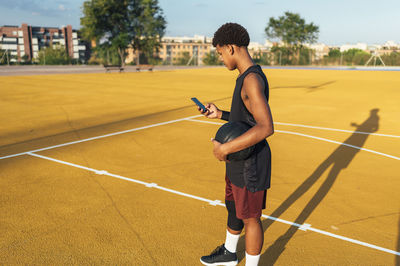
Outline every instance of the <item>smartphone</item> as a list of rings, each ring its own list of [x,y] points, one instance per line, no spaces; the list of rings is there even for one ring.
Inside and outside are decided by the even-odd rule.
[[[207,108],[195,97],[191,98],[191,99],[195,104],[196,102],[196,105],[200,107],[201,110],[202,108],[202,113],[206,112],[207,110]]]

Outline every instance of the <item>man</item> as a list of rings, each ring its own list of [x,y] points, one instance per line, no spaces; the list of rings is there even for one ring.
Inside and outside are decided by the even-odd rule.
[[[205,265],[236,265],[238,262],[236,254],[236,246],[243,228],[245,228],[246,256],[246,265],[258,265],[263,242],[263,232],[260,220],[262,209],[265,209],[266,193],[270,186],[271,166],[271,154],[269,146],[265,139],[274,133],[271,111],[268,104],[269,94],[268,82],[260,67],[254,63],[247,49],[250,40],[246,29],[235,23],[225,23],[214,33],[213,44],[225,66],[232,71],[237,69],[239,73],[233,95],[231,108],[230,112],[220,110],[213,102],[206,105],[207,110],[203,114],[208,118],[213,119],[217,118],[229,121],[241,121],[253,126],[247,132],[232,141],[222,144],[213,139],[215,157],[221,161],[226,161],[226,189],[225,202],[228,212],[228,224],[225,243],[217,248],[208,256],[204,256],[199,260]],[[255,151],[247,160],[231,162],[227,161],[227,155],[243,149],[255,145]]]

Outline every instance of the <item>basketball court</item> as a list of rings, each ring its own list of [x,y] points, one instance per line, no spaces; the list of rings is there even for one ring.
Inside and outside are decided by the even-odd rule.
[[[204,68],[135,73],[108,73],[7,76],[1,76],[0,114],[2,122],[0,126],[0,212],[0,261],[4,264],[124,264],[147,265],[200,265],[199,259],[225,241],[226,213],[224,206],[224,164],[213,157],[211,139],[223,121],[200,117],[190,98],[196,97],[203,102],[213,102],[222,109],[229,110],[236,74],[223,68]],[[393,71],[360,71],[281,69],[264,69],[270,84],[270,104],[275,125],[275,134],[268,139],[272,152],[272,183],[267,198],[267,209],[263,211],[264,244],[259,265],[395,265],[400,264],[400,175],[400,104],[400,75]],[[238,245],[239,265],[244,265],[244,235]]]

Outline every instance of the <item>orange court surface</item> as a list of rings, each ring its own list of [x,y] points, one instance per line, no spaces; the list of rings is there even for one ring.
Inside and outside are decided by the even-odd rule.
[[[227,211],[224,207],[225,165],[213,157],[211,139],[223,121],[201,118],[190,98],[196,97],[203,102],[213,102],[222,109],[229,110],[237,72],[230,72],[223,67],[132,73],[62,74],[0,77],[0,251],[0,264],[34,264],[49,265],[72,264],[189,265],[201,265],[198,259],[225,241]],[[272,183],[267,195],[267,207],[263,212],[264,245],[259,265],[400,265],[400,71],[380,71],[275,69],[265,68],[270,85],[270,104],[275,125],[275,134],[268,139],[272,152]],[[245,265],[244,234],[238,244],[239,265]]]

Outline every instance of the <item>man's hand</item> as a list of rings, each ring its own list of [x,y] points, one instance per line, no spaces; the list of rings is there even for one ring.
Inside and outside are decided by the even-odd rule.
[[[212,138],[211,140],[213,143],[214,147],[213,151],[214,155],[218,160],[223,161],[230,162],[227,159],[227,154],[225,150],[223,149],[224,145]]]
[[[201,108],[198,107],[198,109],[202,114],[208,118],[212,119],[216,118],[220,118],[222,114],[222,110],[221,112],[213,103],[208,103],[204,106],[208,109],[204,112],[202,112]]]

